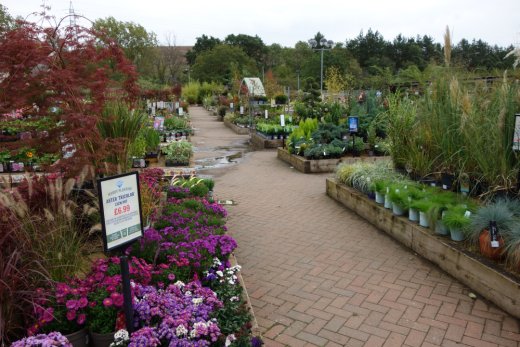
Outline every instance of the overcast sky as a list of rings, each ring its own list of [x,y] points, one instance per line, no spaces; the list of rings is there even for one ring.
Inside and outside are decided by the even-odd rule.
[[[338,42],[344,42],[357,36],[362,29],[365,33],[370,28],[381,33],[385,39],[391,41],[400,33],[407,37],[414,37],[418,34],[432,36],[436,42],[441,42],[447,24],[452,31],[452,39],[456,44],[462,39],[481,39],[493,45],[506,46],[520,44],[520,0],[342,0],[258,0],[254,1],[204,0],[73,0],[72,4],[76,14],[81,14],[92,20],[114,16],[117,20],[135,22],[156,33],[159,40],[164,43],[168,35],[175,38],[176,45],[193,45],[197,37],[206,34],[222,39],[229,34],[240,34],[257,35],[267,44],[277,43],[291,47],[300,40],[306,41],[320,31],[328,39]],[[10,14],[25,16],[40,9],[41,0],[0,0],[2,4],[7,7]],[[45,0],[46,4],[52,7],[51,13],[58,17],[65,16],[69,10],[69,0]]]

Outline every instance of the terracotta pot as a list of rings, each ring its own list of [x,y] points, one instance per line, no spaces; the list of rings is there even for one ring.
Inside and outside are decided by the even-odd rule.
[[[479,246],[481,254],[487,258],[495,260],[499,260],[503,257],[504,249],[504,242],[503,238],[499,235],[498,241],[500,246],[496,248],[491,247],[490,233],[488,229],[483,229],[479,236]]]
[[[70,334],[64,335],[72,345],[74,347],[87,347],[88,345],[88,339],[87,328],[84,328],[76,332]]]

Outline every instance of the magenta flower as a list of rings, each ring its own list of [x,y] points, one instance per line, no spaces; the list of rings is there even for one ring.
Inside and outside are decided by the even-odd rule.
[[[88,304],[88,299],[85,297],[81,297],[78,301],[78,306],[79,308],[83,308],[87,306]]]
[[[66,305],[67,309],[72,310],[74,310],[78,308],[78,301],[76,300],[67,300]]]
[[[106,307],[108,307],[112,306],[113,303],[111,299],[109,298],[105,298],[103,301],[103,305]]]
[[[77,316],[77,320],[76,320],[78,324],[83,325],[85,323],[86,319],[86,314],[82,313]]]
[[[76,317],[76,311],[74,310],[69,310],[71,311],[67,311],[66,316],[69,321],[71,321],[75,319]]]

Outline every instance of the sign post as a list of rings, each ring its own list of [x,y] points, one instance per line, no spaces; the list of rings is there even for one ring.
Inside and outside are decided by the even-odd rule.
[[[352,137],[353,146],[352,149],[353,156],[355,156],[355,135],[358,131],[359,117],[355,116],[350,116],[349,118],[348,116],[349,131]]]
[[[282,113],[280,116],[280,123],[282,127],[282,148],[286,147],[285,146],[284,139],[285,141],[285,117]]]
[[[143,231],[140,193],[139,190],[139,180],[137,172],[128,173],[99,179],[97,183],[98,187],[104,251],[108,252],[116,250],[122,251],[131,244],[143,236]],[[120,260],[124,305],[125,319],[128,332],[132,333],[133,313],[130,286],[128,259],[125,255],[121,255]]]

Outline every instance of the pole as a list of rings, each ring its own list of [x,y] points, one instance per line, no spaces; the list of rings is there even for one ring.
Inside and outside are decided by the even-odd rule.
[[[323,55],[324,49],[322,46],[321,51],[321,65],[320,82],[320,90],[322,99],[323,101]]]
[[[133,312],[131,292],[130,284],[128,260],[127,256],[123,255],[120,258],[121,273],[122,279],[122,284],[124,303],[124,308],[126,327],[129,334],[133,333]]]

